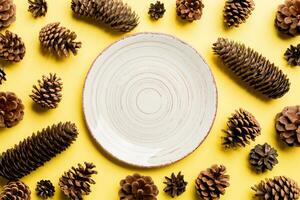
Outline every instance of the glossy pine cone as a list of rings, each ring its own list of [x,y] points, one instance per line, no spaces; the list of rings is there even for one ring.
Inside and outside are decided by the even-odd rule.
[[[288,61],[289,65],[294,66],[300,66],[300,44],[299,44],[296,46],[291,45],[290,48],[287,49],[284,55],[286,60]]]
[[[0,28],[6,27],[10,26],[14,21],[15,23],[16,17],[16,6],[13,1],[14,0],[0,0]]]
[[[130,175],[128,176],[120,182],[121,190],[120,188],[119,194],[120,200],[157,200],[157,196],[159,192],[157,187],[154,183],[151,177],[147,176],[143,176],[138,174],[133,174],[132,176]]]
[[[5,185],[0,193],[0,200],[30,200],[31,198],[31,192],[28,186],[24,183],[20,181],[14,181],[10,182],[6,185]]]
[[[165,11],[164,3],[162,3],[159,1],[155,2],[157,3],[151,3],[150,6],[148,13],[152,19],[157,20],[160,18],[162,18],[166,10]]]
[[[0,59],[7,61],[14,62],[18,62],[22,60],[24,58],[26,51],[25,45],[21,38],[18,35],[11,32],[7,30],[5,33],[5,34],[0,33]]]
[[[31,12],[34,17],[38,17],[45,16],[47,12],[48,8],[47,1],[45,0],[28,0],[29,6],[28,11]]]
[[[187,184],[188,183],[184,181],[184,176],[180,174],[182,173],[180,171],[176,176],[173,172],[171,175],[171,177],[165,177],[166,181],[163,183],[167,185],[166,186],[164,189],[164,193],[165,192],[170,196],[173,198],[180,195],[185,192]]]
[[[0,92],[0,128],[8,128],[12,127],[16,125],[23,119],[24,113],[24,106],[21,100],[21,99],[18,98],[15,93],[9,92]]]
[[[293,180],[287,177],[283,176],[279,176],[271,179],[267,179],[264,181],[262,181],[257,185],[251,188],[257,193],[255,195],[257,200],[297,200],[299,197],[300,190],[297,183]]]
[[[225,190],[229,185],[229,175],[226,174],[226,170],[225,166],[221,165],[220,166],[216,165],[211,166],[213,167],[207,169],[207,170],[201,172],[199,176],[197,178],[195,184],[196,182],[196,188],[198,196],[203,200],[216,200],[220,199],[221,195],[225,195]]]
[[[181,19],[192,22],[192,21],[196,20],[200,20],[203,12],[204,5],[202,1],[203,0],[176,0],[176,4],[177,14]]]
[[[135,28],[138,24],[138,17],[136,13],[126,4],[119,0],[72,0],[72,5],[71,7],[74,13],[78,16],[86,17],[92,19],[101,24],[103,23],[107,25],[112,29],[118,31],[124,32],[128,32]]]
[[[37,195],[43,199],[47,199],[54,196],[55,190],[55,188],[50,180],[42,180],[38,182],[36,187],[36,191]]]
[[[288,92],[290,88],[290,84],[289,80],[285,74],[277,67],[260,54],[250,48],[247,48],[244,44],[240,44],[223,38],[219,38],[216,43],[213,44],[213,49],[216,55],[218,55],[223,62],[230,70],[234,74],[238,77],[245,83],[254,90],[258,92],[267,97],[275,99],[281,97]]]
[[[67,122],[65,123],[58,123],[60,124],[50,126],[25,139],[18,144],[4,152],[2,154],[0,157],[0,175],[5,178],[9,180],[17,180],[27,175],[54,157],[58,154],[65,150],[76,140],[78,133],[76,126],[73,123]]]

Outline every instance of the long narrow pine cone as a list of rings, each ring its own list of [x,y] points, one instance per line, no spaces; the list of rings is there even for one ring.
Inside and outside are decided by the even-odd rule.
[[[278,176],[271,179],[267,179],[264,181],[262,181],[258,184],[251,188],[256,192],[255,195],[256,199],[261,200],[296,200],[299,198],[300,190],[297,183],[293,180],[287,177],[283,176]]]
[[[38,17],[45,16],[47,12],[48,8],[47,1],[45,0],[28,0],[29,6],[28,11],[32,13],[32,14],[35,18]]]
[[[11,25],[12,23],[16,21],[16,6],[13,1],[14,0],[0,0],[0,28],[7,27]]]
[[[97,171],[94,170],[95,166],[94,164],[85,162],[84,165],[78,164],[77,168],[73,167],[68,171],[64,173],[62,177],[60,178],[59,183],[60,188],[65,195],[71,200],[81,200],[83,195],[89,195],[91,191],[90,187],[91,184],[95,184],[95,182],[92,178],[92,175],[97,174]]]
[[[59,57],[68,57],[72,52],[74,56],[75,55],[76,55],[79,48],[81,48],[81,42],[79,42],[75,41],[77,37],[76,33],[71,31],[65,27],[61,26],[59,22],[55,22],[57,23],[51,23],[42,28],[39,34],[39,39],[43,48],[49,52],[53,53]]]
[[[248,48],[243,44],[237,43],[223,38],[219,38],[216,43],[213,44],[213,49],[216,55],[218,55],[223,62],[229,69],[230,71],[238,77],[245,83],[254,90],[269,98],[277,99],[281,97],[288,92],[290,88],[290,84],[289,80],[285,74],[281,70],[268,60],[257,52],[250,48]]]
[[[56,125],[49,126],[41,131],[38,132],[20,142],[19,144],[14,146],[13,148],[9,149],[0,156],[0,175],[5,178],[9,180],[17,180],[27,175],[45,163],[50,160],[58,154],[65,150],[76,140],[78,133],[76,125],[70,122],[60,123]]]
[[[300,66],[300,43],[296,46],[291,45],[290,48],[287,49],[284,55],[286,60],[288,61],[289,65],[294,66]]]
[[[12,181],[5,185],[0,193],[0,200],[30,200],[31,198],[31,192],[28,186],[24,183],[20,181]]]
[[[183,176],[180,171],[176,176],[173,172],[171,175],[171,177],[165,177],[166,181],[163,183],[167,185],[166,186],[164,189],[164,193],[165,192],[173,198],[177,196],[179,196],[183,193],[184,193],[186,189],[187,183],[184,179],[184,176]]]
[[[176,0],[176,7],[177,15],[183,20],[185,20],[191,22],[195,20],[200,20],[203,12],[204,5],[202,1],[203,0]]]
[[[126,4],[119,0],[72,0],[72,4],[71,7],[74,13],[78,16],[89,18],[101,24],[103,23],[107,25],[112,29],[118,31],[124,32],[128,32],[134,29],[138,24],[138,17],[136,13]]]
[[[5,82],[6,80],[6,73],[5,73],[3,68],[0,67],[0,86],[4,80]]]

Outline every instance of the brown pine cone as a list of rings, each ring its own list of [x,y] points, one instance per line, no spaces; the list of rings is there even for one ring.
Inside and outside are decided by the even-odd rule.
[[[36,190],[37,195],[43,199],[47,199],[54,196],[55,190],[55,188],[50,180],[41,180],[37,183]]]
[[[195,20],[200,20],[203,12],[204,5],[202,1],[203,0],[176,0],[176,4],[177,14],[181,19],[186,20],[191,22]]]
[[[276,15],[275,24],[279,31],[286,34],[293,36],[295,36],[300,35],[300,0],[285,0],[285,3],[280,5],[278,8],[277,14]]]
[[[0,0],[0,28],[6,27],[10,26],[14,21],[15,23],[16,17],[16,6],[13,1],[14,0]]]
[[[30,96],[34,102],[38,104],[43,108],[53,109],[57,107],[62,98],[62,93],[61,95],[62,87],[62,83],[61,78],[57,77],[57,75],[55,74],[50,73],[49,76],[45,76],[45,74],[42,78],[42,80],[38,80],[38,86],[34,85],[33,88],[32,93]]]
[[[128,5],[124,3],[120,0],[72,0],[72,5],[71,7],[74,13],[79,16],[86,17],[92,19],[101,24],[103,23],[109,26],[111,29],[123,32],[128,32],[134,29],[138,24],[138,20],[139,20],[137,15]]]
[[[213,44],[213,49],[216,55],[220,57],[224,64],[224,65],[228,67],[230,71],[238,77],[245,83],[254,90],[267,97],[275,99],[281,97],[288,92],[290,88],[290,84],[289,80],[285,74],[281,70],[268,60],[257,52],[251,49],[252,48],[247,48],[244,44],[240,44],[223,38],[219,38],[217,42]]]
[[[225,190],[229,185],[229,181],[230,177],[226,174],[226,170],[225,166],[221,165],[220,166],[216,165],[214,165],[211,167],[204,171],[202,171],[195,181],[197,193],[201,200],[216,200],[220,199],[220,196],[225,194]]]
[[[28,186],[24,183],[20,181],[14,181],[10,182],[6,185],[5,185],[0,193],[0,200],[30,200],[31,198],[31,192]]]
[[[77,42],[75,41],[77,37],[76,33],[72,32],[68,29],[62,26],[61,27],[59,22],[55,23],[51,23],[42,28],[39,35],[39,39],[43,48],[49,52],[53,53],[59,57],[67,57],[70,55],[70,51],[74,55],[76,55],[79,48],[81,48],[81,42]]]
[[[131,177],[130,175],[128,176],[124,179],[120,181],[120,184],[121,188],[119,192],[119,194],[120,200],[157,200],[157,196],[159,192],[157,187],[154,183],[151,177],[147,176],[143,176],[135,173]]]
[[[0,59],[13,62],[18,62],[22,60],[25,54],[26,50],[25,45],[21,38],[18,35],[11,32],[7,30],[5,33],[5,34],[0,33]]]
[[[184,181],[184,176],[180,174],[182,173],[180,171],[177,175],[177,176],[173,173],[172,172],[170,179],[169,177],[165,177],[166,181],[163,183],[167,185],[166,186],[164,189],[164,193],[165,192],[173,198],[180,195],[185,192],[187,184],[188,183]]]
[[[15,93],[9,92],[0,92],[0,128],[8,128],[12,127],[16,125],[23,119],[24,113],[24,106],[21,100],[21,99],[18,98]]]
[[[92,178],[91,179],[92,175],[97,174],[97,171],[94,170],[95,166],[93,163],[89,163],[85,162],[84,166],[80,164],[79,163],[77,168],[73,167],[69,171],[65,172],[61,178],[60,177],[59,184],[60,188],[65,195],[71,200],[81,200],[83,195],[89,195],[91,191],[90,186],[90,184],[95,184],[95,182]]]
[[[162,3],[159,1],[158,0],[155,4],[153,3],[150,4],[150,7],[148,13],[152,19],[157,20],[160,18],[162,18],[166,10],[165,11],[164,3]]]
[[[5,73],[3,68],[0,67],[0,86],[4,80],[5,82],[6,80],[6,73]]]
[[[28,0],[29,6],[28,11],[32,13],[32,14],[35,18],[38,17],[45,16],[47,12],[48,7],[47,5],[47,1],[45,0]]]
[[[262,181],[257,185],[251,188],[257,193],[255,195],[258,200],[297,200],[299,197],[300,190],[297,183],[293,180],[287,177],[283,176],[278,176],[271,179],[267,179],[264,181]]]
[[[289,65],[294,66],[300,66],[300,44],[299,44],[296,46],[291,45],[290,48],[287,49],[284,55],[286,60],[288,61]]]

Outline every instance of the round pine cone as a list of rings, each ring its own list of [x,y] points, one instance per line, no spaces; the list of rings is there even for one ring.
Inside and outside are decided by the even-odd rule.
[[[276,15],[275,24],[279,31],[283,33],[288,34],[292,36],[295,36],[300,35],[300,0],[285,0],[285,3],[280,5],[278,8],[277,14]]]
[[[265,143],[264,145],[260,145],[260,144],[257,145],[251,150],[250,155],[250,163],[254,169],[258,172],[264,172],[267,170],[272,170],[275,165],[278,164],[278,160],[277,159],[278,155],[276,149],[272,148],[269,144]]]
[[[47,1],[45,0],[28,0],[29,6],[28,11],[32,13],[32,14],[35,18],[38,17],[45,16],[47,12],[48,7],[47,5]]]
[[[38,80],[38,86],[34,85],[33,88],[32,93],[30,96],[34,102],[38,104],[43,108],[53,109],[57,107],[62,98],[62,93],[61,95],[62,87],[62,83],[61,78],[57,77],[57,75],[55,74],[51,74],[50,72],[49,76],[45,76],[45,74],[42,78],[42,80]]]
[[[54,196],[55,190],[55,189],[51,181],[49,180],[42,180],[37,183],[36,191],[37,195],[43,199],[47,199],[53,196]]]
[[[277,114],[276,119],[276,130],[280,137],[283,142],[290,146],[300,146],[300,107],[298,104],[297,106],[293,106],[285,107],[282,112]]]
[[[13,1],[14,0],[0,0],[0,28],[6,27],[10,26],[14,21],[15,23],[16,17],[16,6]]]
[[[9,92],[0,92],[0,128],[8,128],[12,127],[16,125],[23,119],[24,113],[24,106],[21,100],[21,99],[18,98],[15,93]]]
[[[293,180],[287,177],[283,176],[279,176],[271,179],[267,179],[264,181],[262,181],[257,185],[251,188],[256,192],[255,196],[256,196],[258,200],[297,200],[299,197],[300,190],[296,182]]]
[[[211,167],[204,171],[202,171],[195,181],[197,193],[200,198],[204,200],[217,200],[221,197],[220,196],[225,194],[225,190],[229,185],[229,181],[230,177],[226,174],[226,170],[225,166],[221,165],[220,166],[216,165],[214,165]]]
[[[204,6],[204,5],[202,2],[202,0],[176,0],[177,15],[180,17],[182,18],[180,19],[186,20],[191,22],[195,20],[199,20],[201,18]]]
[[[28,186],[24,183],[20,181],[13,181],[11,182],[10,182],[6,185],[3,188],[3,189],[0,194],[0,200],[29,200],[31,199],[30,194],[31,196],[31,192]]]
[[[150,7],[148,13],[152,19],[157,20],[160,18],[162,18],[166,10],[165,11],[164,3],[162,3],[159,1],[158,0],[155,4],[153,3],[150,4]]]
[[[291,45],[290,48],[287,49],[284,55],[286,60],[288,61],[289,65],[294,66],[300,66],[300,44],[299,44],[296,46]]]
[[[185,192],[187,184],[188,183],[184,181],[184,176],[180,174],[182,173],[180,171],[177,176],[173,173],[172,172],[170,179],[169,177],[165,177],[166,181],[163,183],[167,185],[166,186],[164,189],[164,193],[165,192],[171,196],[173,198],[180,195]]]
[[[147,176],[142,176],[138,174],[133,174],[132,176],[128,176],[124,179],[120,181],[120,184],[121,188],[119,192],[120,200],[141,200],[139,199],[148,200],[157,200],[157,196],[159,192],[157,187],[154,183],[151,177]]]

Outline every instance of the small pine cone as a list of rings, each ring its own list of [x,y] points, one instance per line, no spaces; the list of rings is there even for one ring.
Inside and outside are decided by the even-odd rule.
[[[77,42],[75,41],[77,37],[76,33],[71,31],[68,29],[62,26],[61,27],[59,22],[55,23],[51,23],[42,28],[39,34],[39,39],[43,48],[49,52],[53,53],[59,57],[69,57],[71,51],[72,55],[76,55],[79,48],[81,48],[81,42]]]
[[[21,38],[18,35],[11,32],[7,30],[5,33],[5,34],[0,33],[0,59],[2,59],[6,61],[14,62],[18,62],[22,60],[25,54],[26,50],[25,45]]]
[[[278,8],[277,14],[276,15],[275,24],[279,31],[286,34],[293,36],[295,36],[300,35],[300,0],[285,0],[285,3],[280,5]]]
[[[203,0],[176,0],[176,5],[177,15],[182,19],[191,22],[195,20],[200,20],[203,12],[204,5],[202,1]]]
[[[24,113],[24,106],[21,100],[21,99],[18,98],[15,93],[9,92],[0,92],[0,128],[8,128],[12,127],[16,125],[23,119]]]
[[[226,26],[231,27],[233,26],[238,27],[238,26],[246,21],[252,13],[253,9],[254,11],[255,4],[253,0],[227,0],[225,4],[224,13],[224,22],[228,25]]]
[[[20,181],[14,181],[10,182],[6,185],[5,185],[0,193],[0,200],[30,200],[31,198],[31,192],[28,186],[24,183]]]
[[[159,1],[158,0],[155,4],[153,3],[150,4],[150,7],[148,13],[152,19],[157,20],[160,18],[162,18],[166,10],[165,11],[164,3],[162,3]]]
[[[290,88],[290,84],[289,80],[285,74],[277,67],[260,54],[250,48],[247,48],[245,45],[234,42],[223,38],[219,38],[217,42],[213,44],[213,49],[215,53],[220,57],[223,62],[231,71],[234,74],[238,77],[245,83],[254,90],[258,92],[267,97],[275,99],[281,97],[288,92]]]
[[[0,0],[0,28],[7,27],[11,25],[12,23],[16,21],[16,6],[13,1],[14,0]]]
[[[62,92],[62,83],[61,78],[57,77],[57,75],[55,74],[51,74],[50,72],[49,76],[45,76],[45,74],[42,78],[42,80],[38,80],[38,86],[34,85],[33,88],[32,95],[30,95],[33,101],[40,105],[43,108],[53,109],[57,107],[58,103],[61,101],[62,97],[61,90]]]
[[[180,174],[182,173],[180,171],[177,176],[173,173],[172,172],[170,179],[169,177],[165,177],[166,181],[163,183],[167,185],[166,186],[164,189],[164,193],[165,192],[173,198],[180,195],[185,192],[187,184],[188,183],[184,181],[184,176]]]
[[[300,190],[297,183],[293,180],[287,177],[283,176],[278,176],[271,179],[267,179],[264,181],[262,181],[257,185],[251,188],[256,192],[255,197],[259,200],[297,200],[299,197]]]
[[[282,112],[277,114],[276,119],[276,130],[278,135],[280,136],[281,140],[289,146],[300,146],[300,107],[298,104],[297,106],[293,106],[285,107]]]
[[[32,13],[32,14],[35,18],[38,17],[45,16],[47,12],[48,7],[47,5],[47,1],[45,0],[28,0],[29,6],[28,11]]]
[[[197,178],[195,182],[196,184],[196,188],[198,196],[203,200],[216,200],[220,199],[220,196],[225,194],[225,190],[229,185],[229,181],[230,177],[226,173],[226,167],[222,165],[218,166],[219,165],[213,165],[212,167],[207,169],[207,170],[201,172],[199,176]]]
[[[270,170],[270,172],[277,163],[278,165],[278,161],[277,159],[278,155],[276,149],[272,148],[269,144],[265,143],[264,145],[260,145],[260,144],[257,145],[251,150],[250,155],[250,163],[255,170],[259,173],[261,172],[265,172],[266,170]]]
[[[289,65],[294,66],[300,66],[300,44],[299,44],[296,46],[291,45],[290,48],[287,49],[284,55],[286,60],[288,61]]]
[[[9,180],[17,180],[27,175],[45,163],[50,160],[58,154],[65,150],[76,140],[78,133],[76,125],[70,122],[60,123],[56,125],[49,126],[41,131],[39,131],[21,142],[5,152],[2,153],[0,161],[0,175],[5,178]]]
[[[79,16],[86,17],[92,19],[101,24],[103,23],[109,26],[111,29],[123,32],[128,32],[134,29],[138,24],[138,17],[136,13],[126,4],[125,4],[120,0],[72,0],[72,4],[71,7],[74,13]]]
[[[121,188],[119,192],[119,194],[120,200],[136,200],[140,199],[147,200],[157,200],[157,196],[159,192],[157,187],[154,183],[151,177],[147,176],[143,176],[135,173],[135,174],[127,176],[126,178],[120,181],[120,184]]]
[[[6,80],[6,73],[5,73],[3,68],[0,68],[0,86],[4,80],[5,82]]]
[[[36,190],[37,195],[43,199],[47,199],[54,196],[55,190],[55,188],[50,180],[41,180],[37,183]]]
[[[92,178],[91,179],[92,175],[97,174],[97,171],[94,170],[95,166],[94,164],[85,162],[84,166],[80,164],[79,163],[77,168],[73,167],[68,171],[63,174],[59,181],[59,185],[63,193],[71,200],[81,200],[83,195],[89,195],[91,191],[90,186],[90,184],[95,184],[95,182]]]

